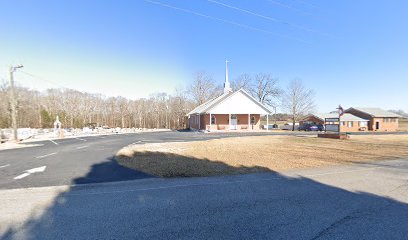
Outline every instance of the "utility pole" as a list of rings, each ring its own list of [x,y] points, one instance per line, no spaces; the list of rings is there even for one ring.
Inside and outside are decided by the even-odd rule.
[[[14,83],[14,77],[13,75],[16,70],[23,67],[23,65],[19,65],[15,66],[11,66],[9,70],[10,74],[10,98],[11,112],[11,116],[13,132],[13,140],[17,142],[18,141],[17,130],[18,127],[17,126],[17,102],[15,94]]]

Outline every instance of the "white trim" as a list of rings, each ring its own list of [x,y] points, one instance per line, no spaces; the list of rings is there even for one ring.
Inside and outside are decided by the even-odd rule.
[[[211,130],[212,124],[212,117],[211,113],[209,113],[210,125],[210,129],[208,130]]]
[[[236,91],[235,92],[225,93],[204,103],[200,105],[194,109],[189,113],[186,115],[208,113],[216,106],[233,96],[239,92],[243,93],[246,96],[256,104],[259,106],[269,114],[273,112],[263,104],[258,101],[243,89],[240,89]],[[254,114],[259,114],[261,113],[255,112],[251,113]]]
[[[210,106],[206,109],[203,110],[206,112],[207,112],[213,109],[215,106],[220,104],[233,96],[239,92],[241,92],[245,95],[256,104],[265,110],[268,114],[273,113],[267,107],[258,101],[243,89],[240,89],[236,91],[224,98],[214,104]],[[255,114],[260,114],[258,113],[252,113]]]

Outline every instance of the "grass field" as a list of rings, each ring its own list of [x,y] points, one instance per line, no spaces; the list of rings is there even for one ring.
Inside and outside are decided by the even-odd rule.
[[[119,151],[116,158],[121,165],[159,177],[202,176],[249,173],[268,171],[278,171],[299,168],[305,168],[329,165],[403,158],[408,158],[408,135],[389,135],[375,136],[369,135],[367,136],[353,136],[348,140],[325,139],[314,137],[280,136],[270,136],[242,137],[193,142],[161,143],[129,146]]]

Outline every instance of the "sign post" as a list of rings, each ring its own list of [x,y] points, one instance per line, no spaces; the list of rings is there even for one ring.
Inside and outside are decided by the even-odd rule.
[[[338,111],[338,117],[329,118],[325,118],[324,121],[325,133],[323,134],[318,134],[318,137],[328,138],[339,139],[347,139],[348,137],[347,133],[342,134],[341,131],[341,118],[344,114],[344,110],[340,104],[337,109]]]
[[[325,128],[325,132],[329,131],[332,132],[340,133],[340,118],[325,118],[324,123]]]
[[[339,104],[338,108],[337,108],[339,116],[338,120],[339,118],[339,128],[338,132],[340,133],[341,132],[340,127],[341,129],[340,125],[341,127],[340,122],[341,124],[340,120],[341,116],[345,115],[344,114],[344,110],[343,107]]]

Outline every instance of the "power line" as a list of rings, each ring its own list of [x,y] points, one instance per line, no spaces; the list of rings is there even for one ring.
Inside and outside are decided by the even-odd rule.
[[[186,9],[177,7],[159,2],[151,0],[142,0],[149,3],[158,5],[160,6],[169,8],[198,16],[225,23],[237,26],[243,28],[252,30],[268,34],[274,35],[280,37],[297,41],[305,43],[309,43],[301,39],[281,34],[258,28],[232,21],[216,17],[215,17],[201,13]]]
[[[301,4],[309,6],[314,8],[319,9],[319,7],[315,4],[305,1],[301,0],[294,0],[297,2],[301,3]]]
[[[38,80],[39,80],[50,83],[64,89],[71,89],[60,84],[46,79],[35,75],[21,70],[19,72],[29,76]]]
[[[294,24],[284,21],[274,18],[264,15],[251,11],[234,6],[230,5],[220,2],[213,0],[206,0],[209,2],[220,5],[221,6],[243,12],[257,17],[261,18],[277,23],[293,27],[299,29],[311,32],[315,32],[315,30],[298,25]]]
[[[298,12],[305,15],[313,15],[309,13],[299,9],[291,6],[287,4],[282,3],[278,1],[270,0],[266,0],[269,1],[271,3],[282,7],[285,8],[292,10],[296,12]]]

